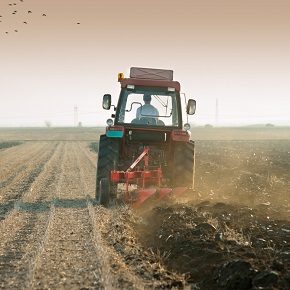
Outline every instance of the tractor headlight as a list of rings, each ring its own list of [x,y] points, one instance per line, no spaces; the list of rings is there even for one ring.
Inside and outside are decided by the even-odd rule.
[[[189,123],[185,123],[184,125],[184,129],[187,131],[190,130],[190,124]]]
[[[169,87],[168,88],[168,92],[175,92],[175,88]]]
[[[108,126],[112,126],[113,124],[113,120],[112,119],[108,119],[106,122]]]
[[[128,90],[134,90],[135,89],[135,85],[132,85],[128,84],[127,87]]]

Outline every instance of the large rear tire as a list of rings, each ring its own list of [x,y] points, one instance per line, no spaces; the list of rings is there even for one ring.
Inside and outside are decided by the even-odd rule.
[[[109,180],[106,178],[102,178],[100,181],[98,194],[98,198],[97,201],[99,205],[102,205],[106,207],[108,206],[110,199],[110,194],[109,189],[110,191]]]
[[[117,184],[110,181],[110,177],[111,171],[115,169],[118,170],[119,152],[119,141],[113,138],[108,138],[105,134],[100,136],[98,156],[97,170],[96,185],[96,200],[99,201],[100,197],[99,195],[100,191],[100,184],[102,179],[107,179],[109,186],[108,193],[111,199],[116,199]]]
[[[172,182],[175,187],[182,187],[184,186],[193,189],[194,187],[195,164],[195,145],[194,141],[190,140],[189,142],[176,142],[174,148],[173,174]]]

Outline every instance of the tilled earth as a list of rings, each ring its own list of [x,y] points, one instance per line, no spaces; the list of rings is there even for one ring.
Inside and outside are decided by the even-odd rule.
[[[204,289],[290,289],[290,145],[290,141],[197,141],[196,191],[188,194],[177,202],[162,206],[157,206],[150,211],[145,213],[144,225],[139,227],[142,234],[140,241],[155,252],[162,252],[167,269],[186,274],[187,282],[193,287]]]
[[[63,133],[61,138],[39,138],[21,143],[20,145],[0,150],[0,289],[7,289],[286,289],[290,289],[290,189],[290,140],[232,141],[196,141],[196,187],[194,192],[189,192],[177,200],[169,200],[134,211],[123,204],[112,204],[108,209],[96,205],[94,199],[97,154],[90,147],[90,140],[72,139]]]

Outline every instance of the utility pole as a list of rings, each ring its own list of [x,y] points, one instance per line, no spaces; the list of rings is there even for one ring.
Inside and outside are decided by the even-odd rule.
[[[78,108],[76,105],[74,108],[74,126],[77,127],[78,123]]]
[[[217,128],[219,124],[217,123],[219,123],[218,108],[218,99],[216,99],[215,114],[215,125]]]

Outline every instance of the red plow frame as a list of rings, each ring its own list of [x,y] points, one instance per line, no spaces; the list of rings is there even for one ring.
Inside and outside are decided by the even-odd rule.
[[[162,171],[161,166],[153,170],[148,170],[149,158],[149,147],[144,147],[143,151],[140,155],[126,171],[119,171],[115,170],[111,171],[111,182],[118,183],[125,181],[126,187],[126,202],[132,204],[132,207],[135,208],[139,207],[142,203],[150,197],[154,196],[157,201],[161,200],[163,198],[168,195],[175,197],[183,193],[187,190],[187,187],[175,187],[177,188],[162,187]],[[135,190],[133,195],[129,190],[129,185],[137,183],[137,195]],[[136,165],[144,158],[145,166],[142,168]]]

